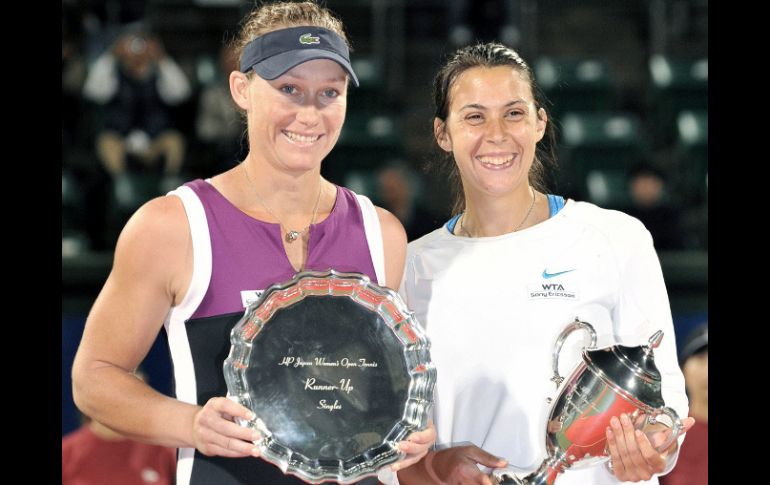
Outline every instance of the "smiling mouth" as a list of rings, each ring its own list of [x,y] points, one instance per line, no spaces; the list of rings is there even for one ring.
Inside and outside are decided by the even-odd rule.
[[[286,137],[289,142],[296,145],[305,146],[310,145],[314,143],[320,139],[322,135],[307,136],[284,130],[282,130],[282,134]]]
[[[479,156],[475,157],[482,165],[488,168],[496,168],[494,169],[506,168],[512,165],[513,161],[517,158],[515,154],[511,154],[507,156]]]

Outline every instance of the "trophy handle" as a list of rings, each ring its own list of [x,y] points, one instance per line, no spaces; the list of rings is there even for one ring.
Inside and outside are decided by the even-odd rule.
[[[554,374],[551,379],[556,385],[557,389],[564,379],[563,377],[559,375],[558,369],[559,369],[558,363],[560,352],[565,341],[572,332],[580,329],[585,330],[590,334],[591,342],[588,348],[595,348],[597,341],[597,335],[595,330],[591,324],[580,320],[577,316],[574,321],[568,325],[561,333],[557,339],[554,347],[553,356],[553,370]]]
[[[667,449],[678,437],[682,427],[682,423],[674,409],[666,406],[658,410],[659,412],[654,415],[650,416],[649,421],[652,424],[656,422],[655,417],[659,414],[666,414],[672,421],[672,429],[669,438],[656,450],[661,451]]]

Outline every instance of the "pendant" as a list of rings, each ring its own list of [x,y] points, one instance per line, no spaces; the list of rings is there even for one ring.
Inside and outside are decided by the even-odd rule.
[[[299,237],[300,233],[297,231],[290,230],[285,234],[285,238],[287,243],[291,243],[293,242]]]

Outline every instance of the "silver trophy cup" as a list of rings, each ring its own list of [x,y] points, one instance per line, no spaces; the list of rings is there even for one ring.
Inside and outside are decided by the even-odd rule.
[[[537,470],[521,478],[509,469],[497,469],[491,474],[501,484],[528,485],[552,485],[565,469],[583,467],[606,462],[609,458],[605,433],[612,417],[627,413],[637,428],[645,431],[659,423],[658,418],[662,415],[668,416],[671,423],[662,423],[671,428],[669,438],[657,449],[664,450],[677,438],[682,424],[676,412],[664,404],[661,394],[661,376],[654,362],[653,349],[659,346],[663,336],[662,331],[657,331],[649,340],[648,345],[633,347],[616,345],[596,350],[596,332],[590,324],[576,319],[560,335],[555,344],[553,359],[554,381],[557,387],[565,380],[558,374],[558,359],[563,344],[569,334],[576,330],[585,330],[591,335],[591,345],[582,351],[582,359],[564,385],[553,403],[546,432],[546,448],[548,456]]]

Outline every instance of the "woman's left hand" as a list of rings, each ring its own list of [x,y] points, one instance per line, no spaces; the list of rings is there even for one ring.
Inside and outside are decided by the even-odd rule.
[[[637,429],[627,415],[623,414],[620,418],[613,417],[606,433],[609,452],[611,457],[609,467],[618,480],[635,482],[650,479],[654,474],[663,473],[670,456],[678,450],[678,441],[674,440],[669,447],[661,452],[657,451],[655,447],[663,444],[670,434],[670,429],[652,434],[652,443],[645,433]],[[690,429],[696,421],[689,417],[682,420],[681,434]]]
[[[395,472],[410,466],[422,459],[432,447],[435,442],[436,436],[436,428],[431,420],[428,426],[425,430],[411,433],[404,441],[399,442],[399,449],[406,453],[406,457],[391,466],[391,469]]]

